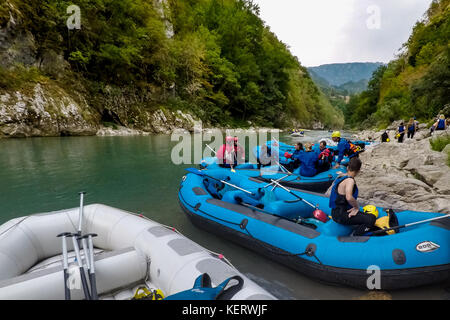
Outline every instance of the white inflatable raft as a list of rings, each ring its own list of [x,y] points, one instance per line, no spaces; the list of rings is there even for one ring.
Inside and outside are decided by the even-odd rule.
[[[205,273],[209,274],[214,288],[228,278],[238,275],[244,280],[243,287],[233,296],[231,300],[259,300],[276,299],[273,296],[238,271],[222,256],[211,252],[183,236],[174,229],[160,224],[141,216],[103,205],[97,204],[84,207],[82,227],[83,233],[96,233],[98,237],[93,238],[96,282],[99,299],[131,299],[139,287],[143,285],[150,289],[160,289],[166,297],[192,288],[197,277]],[[65,298],[61,239],[55,236],[64,232],[76,232],[80,210],[77,208],[13,219],[0,227],[0,299],[43,300],[56,300]],[[70,282],[71,300],[85,299],[80,282],[75,281]],[[77,269],[72,241],[67,241],[69,270]],[[226,287],[233,286],[237,281],[232,279]]]

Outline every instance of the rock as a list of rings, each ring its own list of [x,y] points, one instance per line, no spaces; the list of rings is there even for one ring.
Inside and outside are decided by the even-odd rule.
[[[442,153],[446,155],[446,154],[450,153],[450,144],[448,144],[442,151]]]
[[[37,47],[33,35],[28,31],[21,28],[22,21],[20,11],[19,13],[7,0],[4,5],[8,7],[10,16],[8,23],[2,28],[0,28],[0,66],[6,68],[10,68],[18,64],[29,66],[35,65],[37,54]]]
[[[447,157],[446,153],[431,150],[430,137],[418,140],[407,139],[402,145],[396,142],[378,144],[372,148],[367,148],[365,152],[360,155],[363,165],[361,174],[356,178],[360,192],[360,199],[364,202],[403,210],[430,211],[435,212],[450,213],[450,168],[446,165]],[[368,132],[364,131],[359,138],[365,138]]]
[[[92,135],[96,133],[97,129],[95,115],[85,103],[81,105],[60,88],[50,85],[45,85],[37,84],[30,93],[15,92],[14,95],[8,93],[0,94],[0,136],[7,137],[59,136],[62,135]]]
[[[48,50],[43,53],[39,64],[39,68],[45,73],[52,76],[57,79],[62,78],[65,72],[70,69],[70,65],[64,58],[62,53],[57,54],[54,50]]]
[[[132,129],[121,126],[117,126],[117,128],[105,127],[100,128],[96,133],[97,136],[145,136],[150,135],[150,133],[145,131],[137,130]]]

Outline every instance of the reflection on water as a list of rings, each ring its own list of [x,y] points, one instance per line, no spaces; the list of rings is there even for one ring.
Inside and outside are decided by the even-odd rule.
[[[73,137],[0,140],[0,224],[12,218],[40,212],[45,212],[75,207],[79,204],[78,191],[86,191],[85,204],[100,203],[142,214],[158,222],[175,227],[188,237],[209,249],[223,254],[242,272],[281,299],[355,299],[367,295],[366,291],[322,284],[268,259],[216,236],[198,229],[190,223],[178,205],[177,194],[180,180],[189,165],[176,166],[172,164],[170,159],[172,147],[178,142],[171,142],[169,135],[143,137]],[[436,299],[449,298],[450,294],[440,286],[389,293],[393,299]],[[316,142],[321,138],[329,138],[330,133],[315,131],[306,133],[304,138],[281,137],[282,141],[292,144],[296,142]]]

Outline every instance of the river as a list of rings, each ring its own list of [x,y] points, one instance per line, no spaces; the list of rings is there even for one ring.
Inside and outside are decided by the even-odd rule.
[[[225,255],[236,268],[280,299],[357,299],[368,294],[368,291],[328,285],[320,283],[255,253],[195,227],[191,224],[178,205],[177,194],[180,180],[185,173],[184,169],[193,165],[174,165],[171,161],[172,148],[177,144],[168,135],[113,137],[71,137],[16,139],[0,139],[0,224],[10,219],[35,213],[46,212],[75,207],[79,205],[78,191],[87,191],[85,204],[100,203],[142,214],[158,222],[175,227],[183,234],[206,248]],[[389,292],[391,299],[449,299],[450,294],[441,285]],[[283,135],[280,140],[289,143],[300,141],[316,141],[320,138],[330,137],[330,133],[323,131],[306,132],[305,138],[293,138]]]

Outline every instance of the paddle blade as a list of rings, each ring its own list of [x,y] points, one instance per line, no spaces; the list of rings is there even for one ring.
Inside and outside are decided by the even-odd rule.
[[[184,170],[188,171],[190,173],[197,174],[195,175],[203,176],[205,175],[202,171],[195,168],[188,168]]]

